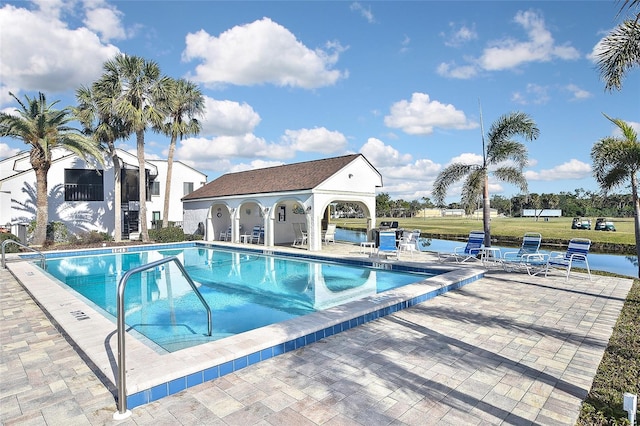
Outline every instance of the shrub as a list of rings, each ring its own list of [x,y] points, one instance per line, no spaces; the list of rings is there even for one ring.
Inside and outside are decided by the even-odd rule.
[[[15,241],[20,242],[19,238],[13,234],[9,233],[0,233],[0,244],[1,244],[6,240],[10,239]],[[20,247],[16,244],[10,244],[10,243],[5,245],[5,253],[16,253],[20,251]]]
[[[195,234],[185,234],[185,240],[188,241],[194,241],[203,240],[203,235]]]
[[[156,242],[162,243],[173,242],[180,242],[185,241],[185,235],[182,229],[177,227],[169,227],[165,228],[149,230],[149,235],[150,239]]]
[[[74,235],[69,238],[69,242],[72,244],[82,245],[85,244],[92,244],[99,243],[107,241],[111,241],[114,239],[108,233],[104,232],[100,232],[93,230],[91,231],[83,232],[77,235]]]

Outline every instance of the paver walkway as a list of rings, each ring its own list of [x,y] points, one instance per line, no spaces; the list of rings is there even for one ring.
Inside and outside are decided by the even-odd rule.
[[[572,278],[567,284],[559,274],[546,278],[492,271],[485,278],[407,310],[382,318],[161,400],[133,409],[131,418],[117,423],[111,419],[116,407],[112,391],[103,384],[8,271],[0,269],[0,342],[2,346],[0,370],[0,423],[7,425],[82,425],[86,424],[221,425],[433,425],[515,424],[573,425],[633,280],[597,277],[592,281]]]

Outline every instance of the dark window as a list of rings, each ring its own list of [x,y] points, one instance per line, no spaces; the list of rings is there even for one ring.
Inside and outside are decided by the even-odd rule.
[[[99,171],[95,170],[77,169],[65,169],[65,201],[104,201],[104,197],[103,174]]]
[[[151,183],[151,191],[150,191],[152,196],[159,196],[160,194],[160,183],[155,181],[154,181],[152,182]]]
[[[122,169],[121,178],[121,203],[127,203],[130,201],[140,201],[139,192],[139,175],[138,170],[128,169]],[[148,170],[146,170],[146,181],[147,185],[146,192],[146,200],[151,202],[151,192],[152,192]]]

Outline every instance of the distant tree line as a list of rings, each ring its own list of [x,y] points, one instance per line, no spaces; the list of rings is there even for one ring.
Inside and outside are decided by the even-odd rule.
[[[582,216],[590,216],[633,217],[635,212],[632,194],[607,194],[606,196],[601,193],[577,188],[573,193],[569,192],[562,192],[558,194],[546,193],[541,194],[533,193],[526,195],[519,194],[510,198],[498,195],[493,195],[490,200],[490,207],[497,210],[499,214],[512,217],[521,217],[523,209],[558,209],[562,211],[562,215],[567,217]],[[388,193],[381,193],[376,196],[376,212],[379,217],[416,217],[422,209],[431,208],[464,209],[462,205],[456,202],[446,205],[436,206],[429,197],[423,197],[419,200],[408,201],[401,199],[393,200]],[[478,208],[482,209],[482,202],[478,199]]]

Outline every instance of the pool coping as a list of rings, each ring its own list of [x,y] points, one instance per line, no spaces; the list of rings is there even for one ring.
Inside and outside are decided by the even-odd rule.
[[[485,269],[471,266],[453,269],[436,264],[329,255],[316,252],[289,251],[280,247],[249,248],[245,246],[209,243],[172,243],[129,247],[130,251],[191,247],[200,245],[290,257],[331,261],[376,268],[406,271],[423,269],[449,271],[442,274],[396,289],[276,324],[174,352],[161,354],[142,342],[130,336],[126,337],[126,375],[128,408],[133,408],[179,392],[185,389],[223,376],[253,364],[302,347],[327,337],[407,308],[484,277]],[[118,356],[116,324],[78,297],[68,297],[71,293],[30,262],[12,262],[6,264],[9,270],[83,355],[88,358],[107,387],[115,392],[118,373],[116,360]],[[105,248],[93,250],[56,252],[46,253],[52,257],[120,252],[120,248]]]

